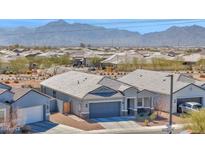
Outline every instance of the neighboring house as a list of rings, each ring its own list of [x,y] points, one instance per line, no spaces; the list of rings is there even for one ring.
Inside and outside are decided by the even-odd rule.
[[[0,83],[0,88],[10,90],[12,89],[12,87],[1,82]]]
[[[121,53],[117,53],[112,55],[106,59],[101,62],[104,66],[110,65],[115,66],[119,64],[132,63],[133,63],[133,61],[134,59],[141,60],[143,59],[143,55],[140,54],[135,52],[125,52]]]
[[[147,100],[149,98],[154,100],[153,102],[156,108],[157,108],[164,111],[169,111],[170,98],[170,78],[167,76],[171,74],[167,72],[152,71],[139,69],[126,75],[118,80],[128,84],[129,84],[135,87],[141,91],[141,92],[137,94],[143,99],[138,99],[138,103],[140,104],[144,104]],[[204,82],[199,81],[192,78],[188,76],[181,74],[173,74],[173,113],[176,113],[177,111],[178,106],[183,103],[191,101],[198,102],[205,106],[205,89],[203,88]]]
[[[0,127],[2,126],[4,122],[5,122],[9,119],[10,113],[10,106],[9,104],[12,100],[13,95],[14,95],[10,90],[6,89],[4,89],[0,88]],[[8,88],[2,83],[0,83],[1,88],[2,87],[4,87]]]
[[[185,65],[191,65],[196,64],[199,60],[204,59],[204,56],[199,53],[193,53],[195,54],[184,55],[182,54],[178,56],[178,60],[179,59],[184,62],[182,63]]]
[[[14,109],[17,111],[18,119],[18,123],[21,125],[23,125],[36,122],[47,120],[49,119],[50,111],[50,102],[52,99],[51,97],[40,92],[36,90],[28,88],[19,88],[17,89],[12,89],[13,94],[14,92],[13,102],[11,105],[13,109]]]
[[[84,118],[91,118],[108,117],[130,115],[135,115],[136,111],[135,107],[136,103],[137,95],[138,90],[134,87],[119,81],[102,76],[91,74],[74,71],[69,71],[69,72],[54,76],[42,82],[41,83],[41,91],[46,94],[63,101],[62,108],[61,112],[66,113],[70,112]]]
[[[27,124],[41,121],[46,120],[48,120],[50,112],[50,102],[54,99],[44,94],[33,89],[26,88],[10,89],[4,89],[0,88],[0,126],[1,126],[5,123],[6,123],[11,119],[16,120],[17,125],[23,125]],[[0,86],[5,84],[0,83]]]

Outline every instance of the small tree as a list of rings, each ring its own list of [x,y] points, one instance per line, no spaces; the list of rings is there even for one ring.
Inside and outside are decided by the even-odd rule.
[[[80,47],[85,48],[87,46],[83,43],[80,43]]]
[[[138,58],[133,58],[133,59],[132,63],[135,69],[138,68],[139,62]]]
[[[17,110],[14,109],[13,110],[11,106],[9,116],[5,119],[7,120],[3,122],[2,130],[1,133],[10,134],[16,133],[15,132],[18,127],[18,119]]]
[[[98,67],[100,66],[102,59],[99,57],[92,57],[90,60],[93,66]]]

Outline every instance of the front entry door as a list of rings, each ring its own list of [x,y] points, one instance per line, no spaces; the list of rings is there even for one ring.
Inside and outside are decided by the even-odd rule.
[[[70,103],[66,102],[64,102],[63,107],[63,113],[66,114],[70,113]]]
[[[127,100],[127,106],[128,114],[129,116],[131,111],[130,108],[130,99]]]
[[[127,112],[128,116],[130,116],[134,115],[134,112],[133,108],[134,110],[134,105],[135,99],[133,98],[128,98],[127,101],[127,106],[128,114]]]

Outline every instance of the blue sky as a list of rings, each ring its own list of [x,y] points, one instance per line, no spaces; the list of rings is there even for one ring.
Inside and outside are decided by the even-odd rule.
[[[156,19],[157,20],[151,19],[145,19],[147,20],[139,19],[132,19],[95,19],[64,19],[66,22],[71,23],[82,23],[89,24],[97,26],[102,26],[108,28],[114,28],[127,30],[136,32],[145,33],[158,31],[162,31],[172,26],[186,26],[197,25],[204,26],[205,28],[205,20],[193,19],[185,20],[175,19],[177,20],[171,19],[162,20]],[[0,27],[16,27],[20,26],[33,27],[44,25],[49,22],[54,21],[56,20],[52,19],[18,19],[20,20],[14,19],[10,19],[6,20],[0,20]]]

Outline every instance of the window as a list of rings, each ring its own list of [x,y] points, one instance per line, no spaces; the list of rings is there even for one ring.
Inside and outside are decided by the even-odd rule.
[[[202,105],[193,105],[192,108],[194,109],[198,109],[202,108]]]
[[[3,123],[5,119],[5,111],[6,110],[2,109],[0,111],[0,123]]]
[[[81,104],[78,104],[78,110],[81,111]]]
[[[144,107],[151,107],[151,98],[149,97],[145,97],[144,100]]]
[[[133,98],[128,98],[127,100],[128,108],[134,108],[135,99]]]
[[[44,87],[44,93],[48,93],[46,91],[46,87]]]
[[[46,93],[46,87],[42,86],[41,87],[41,92]]]
[[[53,91],[53,97],[56,98],[56,91]]]
[[[191,108],[192,108],[192,105],[188,104],[185,104],[186,107]]]
[[[138,98],[137,101],[137,105],[138,107],[142,107],[143,106],[142,102],[142,98]]]
[[[41,88],[41,92],[44,92],[44,89],[42,85]]]

